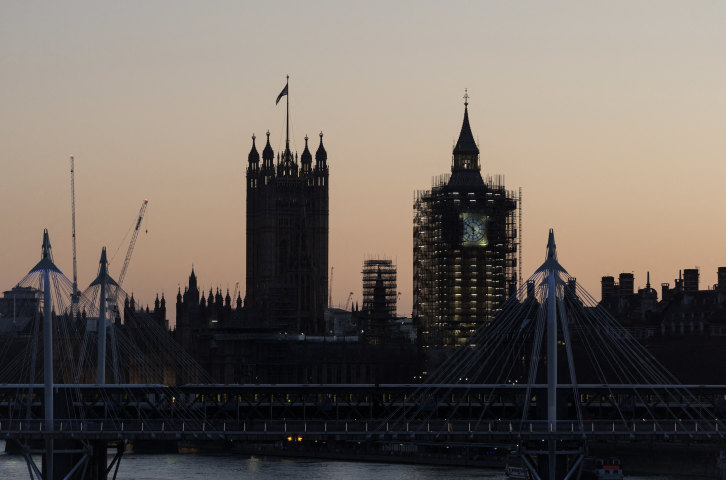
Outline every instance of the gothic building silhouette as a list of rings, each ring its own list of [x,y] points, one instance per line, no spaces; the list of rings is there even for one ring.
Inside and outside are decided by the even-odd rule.
[[[306,135],[304,152],[299,156],[291,152],[288,137],[282,156],[278,151],[276,163],[268,132],[261,165],[253,134],[253,145],[248,156],[246,222],[246,287],[245,308],[257,313],[264,325],[281,327],[300,333],[318,333],[324,330],[323,314],[328,302],[329,175],[322,131],[314,165]]]
[[[196,275],[193,266],[189,279],[188,284],[183,293],[179,290],[177,295],[176,310],[176,325],[174,334],[176,339],[186,351],[194,354],[196,350],[196,343],[192,341],[193,335],[192,331],[196,330],[221,327],[227,325],[234,320],[238,320],[243,317],[242,300],[238,294],[234,309],[228,289],[225,297],[218,287],[215,293],[211,287],[207,296],[199,289]],[[166,310],[164,302],[163,313],[165,318]],[[157,313],[157,307],[153,312]]]
[[[517,270],[518,233],[516,228],[518,200],[514,191],[506,190],[503,177],[497,176],[483,178],[481,173],[480,152],[471,130],[468,112],[468,95],[465,95],[465,109],[459,138],[452,152],[451,173],[434,179],[432,189],[416,192],[414,204],[414,296],[413,315],[414,323],[419,329],[418,344],[430,357],[435,350],[453,349],[462,344],[480,326],[491,320],[505,300],[516,291],[518,279]]]

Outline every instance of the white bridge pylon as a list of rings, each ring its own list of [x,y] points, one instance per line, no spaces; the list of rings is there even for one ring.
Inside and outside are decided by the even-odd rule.
[[[512,431],[517,433],[519,453],[535,478],[567,478],[583,465],[589,431],[584,424],[594,416],[583,412],[586,401],[579,393],[578,384],[599,385],[615,405],[626,390],[634,405],[638,404],[638,419],[652,421],[656,432],[667,438],[674,428],[691,433],[707,433],[723,440],[724,425],[705,405],[670,373],[595,300],[559,263],[553,231],[550,230],[544,262],[513,296],[508,299],[490,321],[483,324],[462,344],[454,347],[445,362],[435,370],[407,401],[369,436],[413,440],[428,433],[424,426],[437,411],[431,404],[443,401],[450,402],[449,419],[455,419],[469,397],[469,389],[475,386],[489,392],[476,398],[483,406],[477,422],[471,424],[470,431],[477,432],[480,424],[496,417],[491,406],[505,395],[511,396],[513,386],[525,391],[521,406],[508,415]],[[549,449],[542,451],[541,445],[527,445],[527,435],[536,426],[550,433]],[[609,419],[625,426],[624,432],[634,423],[635,408],[628,410],[617,407],[616,418]],[[558,423],[567,421],[567,432],[558,432]],[[534,451],[540,460],[538,467],[529,452]],[[409,429],[408,420],[415,421],[418,430]],[[452,388],[445,385],[457,385],[458,393],[452,398]],[[566,461],[565,451],[571,458],[557,469],[556,463]],[[445,423],[436,434],[447,434]],[[687,399],[673,408],[674,399]],[[574,438],[578,441],[561,442],[563,437]],[[652,407],[656,404],[664,406],[657,412]],[[568,464],[570,472],[564,473],[562,468]],[[461,394],[461,385],[470,387]]]
[[[128,296],[108,274],[105,248],[102,253],[98,277],[83,294],[78,296],[73,284],[54,263],[47,229],[43,238],[41,261],[0,301],[0,324],[3,333],[0,345],[0,384],[13,385],[16,390],[12,396],[17,400],[8,404],[7,415],[3,414],[3,427],[12,429],[24,422],[42,421],[42,428],[35,433],[46,437],[44,454],[47,470],[43,480],[65,478],[74,472],[84,472],[92,457],[93,449],[107,447],[92,444],[87,440],[77,440],[78,445],[70,450],[58,449],[51,437],[61,437],[67,431],[82,431],[89,421],[104,419],[107,428],[117,432],[118,442],[124,443],[122,418],[117,418],[115,408],[124,396],[139,402],[146,396],[174,405],[171,415],[160,412],[162,421],[172,423],[174,412],[184,417],[187,425],[203,425],[205,416],[194,408],[178,386],[188,383],[209,384],[214,381],[174,340],[157,320],[138,307],[120,312],[106,306],[125,302]],[[18,440],[30,469],[40,479],[40,471],[32,460],[28,438]],[[97,395],[100,411],[87,408],[81,395],[82,387],[87,392],[90,388]],[[137,421],[150,421],[152,413],[137,408]],[[72,466],[68,456],[82,450],[85,454]],[[106,378],[106,370],[113,372],[113,385]],[[62,439],[64,443],[75,442],[69,438]],[[111,342],[111,352],[105,347]]]

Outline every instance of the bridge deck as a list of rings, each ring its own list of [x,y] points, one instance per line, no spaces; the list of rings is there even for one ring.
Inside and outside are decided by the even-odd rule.
[[[472,443],[493,442],[545,441],[554,438],[561,440],[607,440],[650,441],[655,440],[676,441],[688,439],[692,441],[723,442],[726,433],[699,421],[661,422],[642,420],[625,422],[597,421],[580,424],[574,421],[558,421],[556,431],[551,432],[547,421],[533,421],[529,422],[507,421],[472,422],[468,421],[419,421],[386,423],[365,421],[294,421],[200,422],[196,420],[186,421],[181,419],[174,422],[144,421],[89,421],[57,420],[53,432],[44,431],[44,420],[19,420],[0,422],[0,438],[19,439],[97,439],[116,440],[120,438],[130,439],[167,440],[221,439],[238,440],[283,440],[289,437],[303,437],[307,440],[324,440],[329,439],[359,441],[397,440],[402,442],[431,441],[460,441]]]

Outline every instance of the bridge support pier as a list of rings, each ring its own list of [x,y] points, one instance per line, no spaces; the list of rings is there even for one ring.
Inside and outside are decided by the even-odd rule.
[[[564,480],[567,475],[567,455],[555,455],[556,460],[555,469],[555,474],[554,478],[551,478],[550,467],[550,454],[540,454],[537,458],[537,468],[538,474],[541,480]]]
[[[53,474],[51,478],[63,480],[73,468],[77,462],[72,454],[64,453],[65,450],[77,448],[78,443],[73,441],[63,440],[46,440],[46,450],[47,452],[49,447],[53,454]],[[46,468],[46,461],[42,467]]]
[[[27,442],[16,441],[17,449],[10,449],[15,453],[21,453],[25,458],[31,478],[39,477],[45,479],[66,479],[70,474],[79,475],[75,473],[85,464],[83,454],[77,454],[78,449],[83,449],[83,442],[61,439],[59,440],[42,440]],[[41,453],[41,466],[36,465],[31,455],[35,453]],[[48,462],[49,458],[53,460]]]
[[[108,447],[107,443],[104,441],[95,441],[91,442],[93,451],[88,468],[86,478],[83,480],[106,480],[107,478],[106,472],[108,467],[107,461]]]

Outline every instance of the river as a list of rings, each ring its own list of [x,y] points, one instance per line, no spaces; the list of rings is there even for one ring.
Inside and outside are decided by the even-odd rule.
[[[153,455],[129,453],[124,455],[118,473],[117,480],[222,480],[233,479],[266,480],[292,479],[319,480],[380,480],[385,479],[408,480],[465,480],[472,479],[507,480],[502,471],[477,468],[423,466],[379,463],[293,459],[265,457],[255,457],[227,454],[222,455],[189,453]],[[4,454],[4,441],[0,441],[0,480],[29,478],[28,470],[24,459],[17,455]],[[699,478],[705,479],[710,477],[678,476],[625,476],[632,480],[681,480]]]

